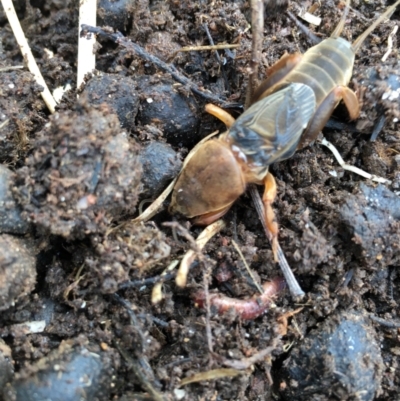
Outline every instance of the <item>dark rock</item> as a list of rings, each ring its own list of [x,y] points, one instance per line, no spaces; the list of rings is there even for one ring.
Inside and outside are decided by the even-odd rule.
[[[97,7],[97,19],[98,17],[97,25],[102,26],[109,26],[121,32],[125,32],[127,27],[129,24],[131,19],[130,14],[130,8],[133,3],[131,0],[99,0]]]
[[[363,183],[361,183],[359,192],[354,195],[350,195],[340,209],[341,218],[356,245],[356,248],[363,257],[366,262],[372,264],[377,260],[381,261],[386,266],[397,263],[400,259],[400,200],[398,196],[381,184],[375,187],[371,187]]]
[[[20,298],[30,293],[34,288],[36,281],[36,262],[35,253],[32,245],[25,240],[5,234],[0,235],[0,311],[8,308],[13,305]]]
[[[26,234],[29,228],[29,224],[21,218],[21,210],[17,205],[12,195],[11,188],[13,177],[13,173],[6,167],[0,164],[0,233],[22,234]]]
[[[154,125],[158,128],[163,131],[165,140],[174,146],[185,147],[191,148],[200,140],[198,133],[200,119],[198,115],[197,106],[193,99],[177,92],[172,83],[166,83],[160,82],[153,85],[149,84],[147,79],[143,79],[140,83],[141,91],[141,102],[138,114],[138,121],[143,125]]]
[[[144,147],[140,153],[140,159],[143,168],[142,179],[143,189],[140,197],[153,199],[159,195],[167,186],[171,180],[175,178],[181,170],[182,164],[178,154],[167,144],[160,142],[152,142]]]
[[[87,97],[90,104],[99,105],[104,103],[110,106],[112,109],[118,116],[122,128],[132,128],[135,124],[135,120],[139,104],[139,98],[138,96],[135,82],[130,78],[111,74],[103,74],[100,76],[93,77],[87,84],[83,92]]]
[[[374,329],[369,325],[369,321],[357,312],[342,312],[332,316],[309,334],[299,346],[293,350],[283,369],[283,373],[286,389],[283,393],[284,399],[292,401],[301,400],[313,401],[346,400],[372,401],[380,385],[383,368],[383,363],[379,347],[375,339]]]
[[[111,380],[110,367],[110,360],[107,354],[90,352],[87,348],[72,349],[69,347],[61,345],[59,350],[40,360],[35,365],[19,374],[17,379],[5,390],[4,401],[74,401],[83,399],[89,401],[108,401],[109,397]]]

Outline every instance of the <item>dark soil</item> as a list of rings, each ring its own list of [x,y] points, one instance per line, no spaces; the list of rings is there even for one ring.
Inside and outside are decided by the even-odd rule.
[[[0,9],[0,269],[0,401],[57,400],[336,400],[389,401],[399,399],[400,329],[400,274],[400,135],[397,124],[400,117],[398,36],[393,38],[393,49],[385,62],[380,61],[387,50],[387,38],[400,19],[398,11],[370,35],[357,54],[351,86],[359,96],[363,107],[359,120],[349,123],[346,111],[339,105],[323,133],[348,163],[392,181],[390,185],[377,184],[342,169],[328,150],[317,144],[296,152],[291,159],[271,166],[279,188],[274,208],[280,225],[279,242],[307,297],[298,305],[285,290],[274,296],[272,307],[254,320],[244,320],[231,309],[221,314],[211,307],[210,316],[192,300],[208,279],[211,293],[219,292],[230,298],[249,299],[258,291],[231,241],[237,242],[257,281],[264,283],[281,275],[249,196],[243,195],[224,218],[227,227],[205,246],[203,261],[194,263],[185,288],[176,287],[173,270],[162,276],[164,300],[154,306],[151,302],[152,289],[163,271],[192,247],[180,230],[162,224],[176,220],[195,237],[202,231],[183,218],[169,215],[166,208],[149,222],[138,224],[130,222],[149,201],[154,200],[176,175],[188,151],[206,135],[224,126],[204,112],[205,100],[167,74],[107,39],[99,38],[96,71],[78,96],[74,90],[65,94],[55,114],[50,116],[29,71],[9,68],[24,63],[5,15]],[[204,2],[180,1],[100,0],[98,22],[117,28],[149,53],[174,66],[183,75],[232,106],[229,111],[237,118],[245,101],[251,53],[250,7],[244,0]],[[22,26],[50,91],[60,86],[76,86],[76,63],[78,28],[78,0],[15,1]],[[304,52],[313,44],[285,12],[267,2],[260,81],[269,67],[285,53]],[[353,1],[342,37],[353,41],[388,4]],[[319,38],[326,38],[337,25],[344,5],[328,0],[314,13],[322,18],[320,27],[309,27]],[[205,24],[215,43],[241,43],[236,50],[204,51],[177,52],[182,46],[209,45]],[[209,370],[213,375],[180,387],[181,380]],[[293,15],[313,5],[308,0],[288,5]],[[209,351],[210,335],[213,351]]]

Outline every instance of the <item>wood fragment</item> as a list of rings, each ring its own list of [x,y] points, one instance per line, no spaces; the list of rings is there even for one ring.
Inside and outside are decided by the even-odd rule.
[[[233,106],[233,104],[228,102],[224,99],[202,89],[191,81],[190,79],[181,74],[173,64],[168,64],[156,57],[150,54],[137,44],[128,40],[120,33],[111,33],[100,28],[88,25],[82,25],[81,36],[85,36],[89,33],[93,33],[97,35],[100,35],[112,40],[116,43],[124,47],[128,50],[142,59],[153,64],[158,68],[165,72],[169,73],[174,80],[188,87],[195,94],[202,97],[208,101],[219,104],[222,107],[229,108]]]
[[[261,286],[256,280],[253,273],[250,268],[245,259],[237,243],[232,239],[232,243],[238,253],[244,264],[254,284],[258,290],[260,294],[264,294],[264,290]]]
[[[203,230],[195,241],[194,245],[195,249],[191,249],[187,251],[182,260],[176,277],[176,284],[180,287],[185,287],[187,282],[187,276],[191,265],[197,257],[201,255],[201,251],[212,237],[224,228],[226,224],[223,220],[218,220],[208,226]],[[163,223],[167,226],[172,226],[174,223]]]
[[[371,313],[369,316],[371,320],[383,326],[390,328],[394,328],[399,329],[400,327],[400,322],[398,321],[393,321],[384,319],[374,315],[374,314]]]
[[[299,17],[305,21],[313,25],[318,26],[321,24],[321,18],[310,13],[306,11],[302,11],[298,13],[298,17]]]
[[[179,263],[179,260],[173,260],[161,274],[160,277],[160,281],[155,284],[152,290],[151,299],[151,301],[153,305],[159,303],[163,298],[162,289],[163,283],[162,278],[167,276],[167,274],[174,270]]]
[[[77,74],[77,88],[79,89],[83,82],[85,75],[92,72],[95,68],[95,59],[94,46],[96,41],[94,36],[88,37],[82,37],[78,34],[78,51]],[[80,0],[79,5],[79,27],[84,24],[96,26],[96,16],[97,4],[96,0]]]
[[[214,380],[224,378],[230,378],[235,377],[241,374],[244,374],[245,372],[236,369],[222,368],[211,370],[210,371],[197,373],[191,376],[185,378],[180,382],[179,386],[183,386],[188,384],[193,383],[204,381]]]
[[[264,5],[263,0],[250,0],[251,11],[252,33],[252,47],[250,65],[250,73],[248,86],[246,96],[245,110],[251,105],[251,103],[253,100],[253,96],[255,89],[258,84],[258,75],[259,65],[261,60],[264,24]]]
[[[398,30],[398,25],[396,25],[391,32],[388,37],[388,48],[381,60],[383,62],[385,62],[391,53],[393,49],[393,38],[396,34]]]
[[[150,369],[145,370],[143,367],[143,358],[140,360],[135,359],[129,355],[127,351],[121,347],[119,343],[115,342],[115,344],[120,353],[128,365],[132,370],[136,378],[140,384],[143,388],[145,390],[150,394],[153,401],[166,401],[166,399],[155,387],[153,382],[147,376],[145,372]]]
[[[176,52],[185,52],[196,51],[217,50],[228,49],[239,48],[241,44],[216,44],[218,45],[213,45],[193,46],[186,46],[181,48]]]
[[[231,368],[239,370],[244,370],[248,369],[253,365],[258,362],[262,361],[274,351],[277,347],[274,343],[272,345],[258,352],[252,356],[248,358],[244,358],[240,360],[235,360],[229,359],[219,355],[213,354],[214,358],[225,366],[231,367]]]
[[[29,71],[33,74],[34,78],[38,85],[42,86],[45,89],[40,93],[46,105],[51,113],[55,113],[55,108],[57,104],[52,95],[46,83],[34,58],[31,50],[23,31],[13,5],[12,0],[1,0],[5,12],[9,23],[11,27],[23,57],[28,67]]]

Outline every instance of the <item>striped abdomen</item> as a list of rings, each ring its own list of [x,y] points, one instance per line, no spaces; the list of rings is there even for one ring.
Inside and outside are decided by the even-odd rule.
[[[273,86],[265,91],[260,98],[263,98],[276,91],[283,84],[296,82],[305,84],[312,88],[315,94],[317,106],[322,102],[333,89],[339,85],[347,86],[351,78],[352,74],[355,55],[350,43],[342,38],[328,38],[317,45],[309,49],[303,56],[301,60],[278,84]]]

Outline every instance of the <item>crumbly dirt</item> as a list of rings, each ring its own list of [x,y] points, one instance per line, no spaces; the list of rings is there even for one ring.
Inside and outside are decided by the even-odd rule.
[[[175,226],[164,226],[165,222],[178,221],[194,238],[202,231],[183,218],[170,216],[166,208],[148,222],[136,225],[130,221],[166,186],[190,149],[203,137],[224,126],[203,111],[206,102],[166,73],[107,39],[98,38],[96,71],[82,90],[66,92],[55,114],[50,116],[39,94],[41,89],[25,69],[9,69],[24,62],[2,9],[0,13],[0,162],[8,168],[2,204],[17,209],[26,226],[25,235],[0,221],[0,255],[1,286],[5,295],[0,310],[0,363],[2,400],[30,401],[34,392],[47,399],[72,400],[74,396],[56,386],[48,387],[42,383],[59,379],[60,387],[67,381],[76,392],[86,391],[87,400],[364,400],[387,401],[399,398],[400,328],[399,296],[400,230],[400,136],[398,126],[400,100],[398,35],[393,37],[393,48],[385,62],[380,61],[389,48],[387,39],[400,18],[399,11],[370,35],[357,54],[351,86],[363,105],[359,120],[349,123],[346,110],[340,105],[322,133],[335,145],[346,162],[392,181],[379,185],[342,169],[328,149],[317,143],[295,153],[291,159],[271,166],[279,188],[274,207],[279,222],[279,244],[307,297],[298,305],[286,290],[274,295],[271,308],[252,321],[239,318],[233,309],[219,315],[215,307],[208,313],[194,304],[193,297],[208,279],[210,292],[238,299],[250,299],[258,291],[232,241],[236,241],[256,280],[263,284],[281,274],[249,196],[243,194],[224,218],[227,226],[204,247],[204,259],[193,264],[185,289],[176,286],[173,269],[162,276],[162,302],[151,303],[153,287],[164,270],[191,248],[190,238]],[[99,2],[99,22],[115,27],[151,54],[176,67],[179,72],[233,106],[228,111],[237,118],[245,101],[251,54],[250,5],[245,0],[202,2],[189,1],[103,0]],[[41,71],[51,90],[69,84],[75,88],[78,26],[78,0],[15,1],[21,22]],[[278,7],[268,0],[259,81],[284,53],[305,52],[313,43],[286,13],[285,3]],[[388,4],[383,2],[352,2],[342,37],[353,41]],[[321,25],[309,27],[321,40],[329,36],[342,15],[344,3],[327,0],[313,12],[321,18]],[[241,44],[237,49],[214,51],[176,52],[183,46],[210,45],[205,25],[215,43]],[[20,241],[29,248],[28,265],[11,253]],[[293,15],[320,3],[306,0],[288,5]],[[212,375],[180,387],[181,380],[210,370]],[[29,322],[44,322],[45,329],[34,328]],[[322,380],[314,380],[320,371]]]

